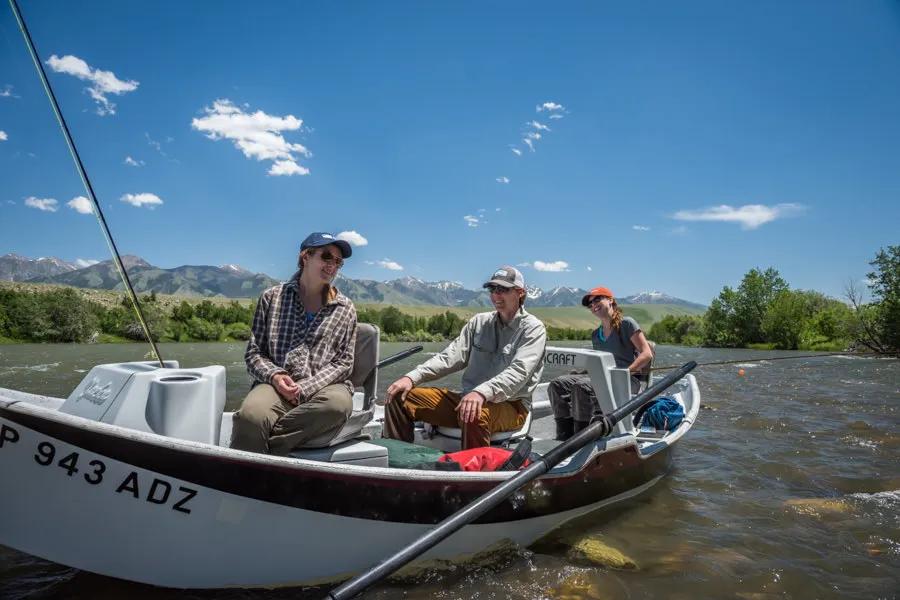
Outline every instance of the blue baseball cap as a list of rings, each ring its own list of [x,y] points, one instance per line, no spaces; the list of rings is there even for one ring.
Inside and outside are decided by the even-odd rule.
[[[340,248],[343,258],[349,258],[352,254],[352,249],[349,243],[336,237],[332,234],[325,232],[315,232],[308,235],[301,245],[300,249],[302,251],[308,248],[316,247],[320,247],[333,244]]]

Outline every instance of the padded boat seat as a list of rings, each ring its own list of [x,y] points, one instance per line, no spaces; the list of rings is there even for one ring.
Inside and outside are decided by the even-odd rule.
[[[376,326],[365,323],[358,323],[353,368],[350,378],[355,388],[362,388],[362,404],[361,408],[354,409],[341,429],[334,433],[322,435],[312,439],[297,448],[322,448],[334,446],[355,438],[363,438],[362,430],[374,417],[374,412],[371,407],[376,395],[377,379],[377,371],[380,331]]]
[[[364,426],[370,422],[373,418],[374,414],[372,410],[354,410],[351,414],[342,428],[336,433],[327,434],[316,437],[299,447],[304,448],[322,448],[336,445],[348,440],[360,437]]]
[[[532,411],[528,411],[523,427],[517,430],[513,430],[497,432],[491,435],[491,445],[500,445],[521,439],[528,435],[532,422]],[[439,426],[435,428],[437,434],[453,439],[462,440],[462,429]]]

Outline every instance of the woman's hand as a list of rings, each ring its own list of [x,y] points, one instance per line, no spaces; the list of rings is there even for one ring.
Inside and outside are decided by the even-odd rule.
[[[272,376],[272,384],[280,396],[292,404],[297,405],[298,402],[299,388],[290,376],[284,373],[280,373]]]
[[[403,376],[391,384],[386,391],[385,404],[389,404],[397,394],[400,394],[400,401],[405,400],[406,395],[414,386],[412,380],[407,376]]]
[[[471,423],[477,420],[480,415],[485,399],[479,392],[473,391],[463,396],[456,408],[460,419],[466,423]]]

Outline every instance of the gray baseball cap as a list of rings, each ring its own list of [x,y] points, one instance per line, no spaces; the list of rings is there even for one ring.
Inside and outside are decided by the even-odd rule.
[[[486,288],[491,285],[497,285],[509,288],[516,287],[524,289],[525,287],[524,277],[520,271],[512,266],[504,265],[499,268],[494,272],[489,281],[483,284],[483,287]]]

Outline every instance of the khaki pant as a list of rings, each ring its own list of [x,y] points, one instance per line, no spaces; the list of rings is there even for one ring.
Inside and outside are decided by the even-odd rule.
[[[243,401],[239,411],[234,414],[231,447],[237,449],[285,456],[293,449],[323,434],[336,433],[343,427],[352,411],[352,397],[346,384],[340,383],[326,386],[305,402],[296,406],[280,397],[274,387],[268,384],[256,384]]]
[[[476,420],[471,423],[462,423],[456,410],[462,395],[444,388],[418,387],[410,390],[405,399],[401,400],[397,397],[387,405],[383,436],[408,442],[414,442],[414,421],[422,421],[438,426],[462,428],[462,449],[490,446],[490,438],[492,433],[518,430],[524,425],[528,412],[519,400],[496,403],[485,402]]]
[[[547,390],[553,412],[555,418],[572,418],[576,421],[587,422],[591,420],[593,414],[602,412],[596,399],[589,375],[583,374],[568,374],[556,378],[550,382]],[[635,377],[631,375],[630,382],[632,394],[640,393],[642,385],[640,381]]]

